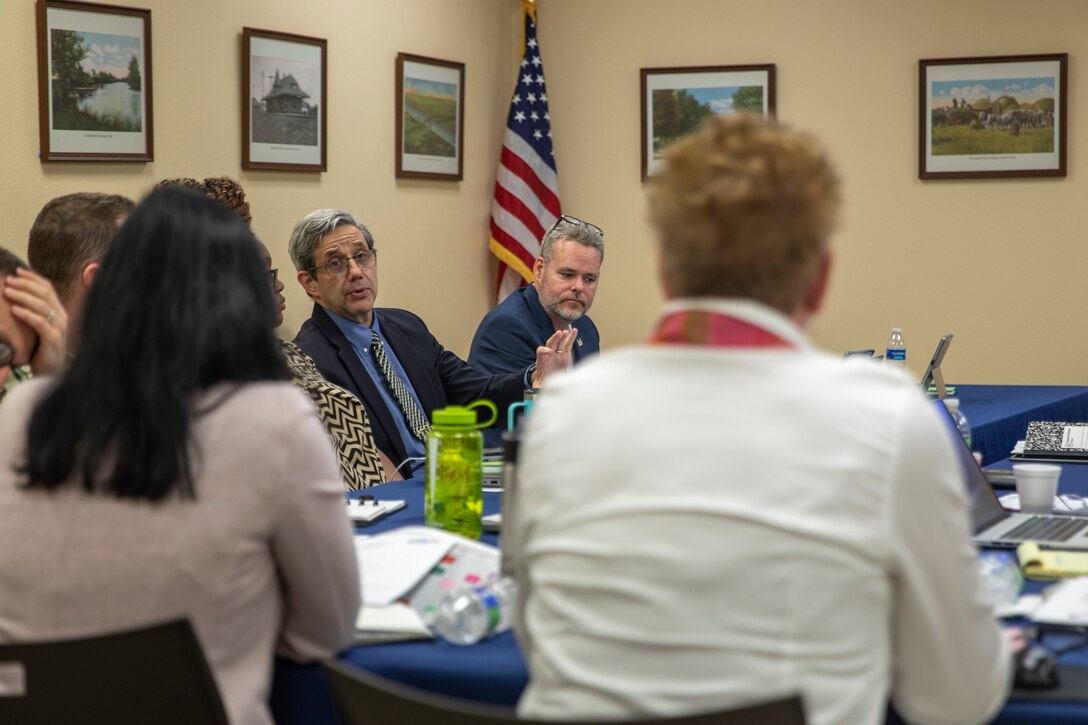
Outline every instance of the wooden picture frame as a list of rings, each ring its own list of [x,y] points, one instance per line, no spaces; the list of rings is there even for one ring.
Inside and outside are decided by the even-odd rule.
[[[695,129],[707,116],[740,111],[758,112],[765,116],[774,116],[776,105],[775,81],[776,69],[774,64],[711,66],[640,69],[641,131],[641,177],[644,182],[659,169],[664,148],[678,137]]]
[[[1066,171],[1067,53],[1053,54],[931,59],[919,60],[919,178],[924,180],[943,179],[1033,177],[1065,177]]]
[[[242,168],[255,170],[322,171],[327,170],[327,43],[325,39],[267,30],[244,27],[242,49]]]
[[[465,64],[399,52],[396,58],[396,177],[405,178],[459,181],[463,178]]]
[[[147,162],[153,160],[151,13],[145,9],[63,0],[37,0],[37,44],[39,91],[40,161],[108,161]]]

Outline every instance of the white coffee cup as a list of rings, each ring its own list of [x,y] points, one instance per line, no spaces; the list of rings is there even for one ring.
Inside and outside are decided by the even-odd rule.
[[[1021,512],[1037,514],[1048,514],[1053,512],[1053,501],[1057,493],[1061,469],[1058,465],[1032,463],[1020,463],[1012,465]]]

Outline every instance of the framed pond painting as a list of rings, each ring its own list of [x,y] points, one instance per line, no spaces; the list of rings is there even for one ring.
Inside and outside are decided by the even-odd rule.
[[[694,130],[706,117],[735,112],[752,112],[773,117],[775,110],[775,64],[641,69],[641,174],[644,182],[658,170],[665,148],[675,139]]]
[[[150,10],[63,0],[39,0],[37,7],[40,155],[42,161],[131,161],[144,162],[153,160],[151,34]]]
[[[396,177],[459,181],[463,176],[464,98],[465,64],[403,53],[398,53],[396,61]]]
[[[326,171],[327,166],[327,71],[326,67],[327,43],[324,39],[245,27],[243,33],[242,83],[243,87],[242,118],[242,165],[246,170]]]
[[[1067,54],[931,59],[920,60],[919,178],[924,179],[941,179],[1066,176]]]

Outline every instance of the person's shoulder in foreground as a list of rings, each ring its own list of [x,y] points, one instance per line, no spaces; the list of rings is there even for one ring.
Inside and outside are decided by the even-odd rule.
[[[519,489],[508,532],[519,583],[518,635],[532,675],[518,711],[532,717],[632,717],[703,712],[801,693],[809,721],[821,725],[881,723],[889,697],[908,720],[971,724],[991,717],[1007,695],[1010,663],[1005,644],[977,579],[968,529],[968,502],[948,435],[918,389],[900,372],[835,358],[812,349],[802,331],[824,299],[831,263],[830,244],[839,186],[827,159],[812,142],[771,122],[741,116],[710,119],[699,132],[675,144],[652,188],[651,213],[660,246],[660,274],[667,302],[647,345],[606,353],[550,384],[534,405],[519,462]]]

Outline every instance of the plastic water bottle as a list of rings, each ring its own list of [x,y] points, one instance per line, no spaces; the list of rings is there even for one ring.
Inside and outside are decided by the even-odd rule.
[[[517,588],[515,580],[510,577],[502,577],[490,584],[472,587],[463,587],[450,592],[440,603],[431,627],[437,635],[454,644],[467,645],[474,644],[511,627]]]
[[[972,446],[972,433],[970,425],[966,417],[960,408],[960,401],[956,398],[947,398],[943,401],[952,418],[955,423],[957,430],[963,439],[969,450]]]
[[[980,553],[978,558],[977,569],[995,611],[1014,604],[1018,599],[1023,582],[1023,577],[1019,566],[1013,555],[1007,552],[988,551]]]
[[[902,334],[902,329],[897,327],[892,329],[890,337],[886,347],[885,363],[901,368],[905,367],[906,355],[906,346]]]
[[[482,491],[482,464],[483,438],[477,428],[490,426],[497,417],[496,407],[490,401],[480,400],[468,406],[451,406],[433,411],[433,424],[427,440],[425,504],[425,520],[427,525],[445,529],[471,539],[479,539],[482,533],[483,496]],[[481,406],[490,408],[492,416],[486,423],[478,424],[473,409]]]

